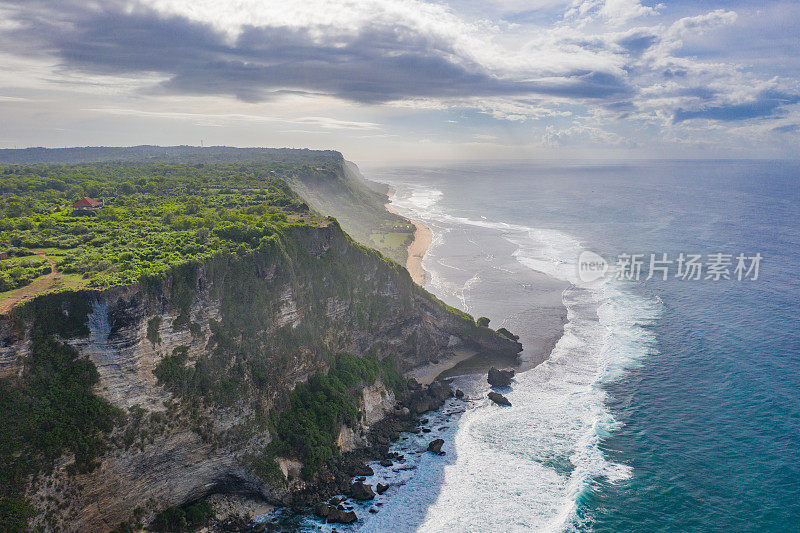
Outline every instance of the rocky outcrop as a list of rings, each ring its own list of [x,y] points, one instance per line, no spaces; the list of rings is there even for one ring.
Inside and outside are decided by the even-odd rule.
[[[441,407],[445,400],[454,395],[449,385],[443,382],[435,381],[431,385],[424,389],[420,387],[410,393],[407,402],[411,413],[417,415]]]
[[[515,374],[514,370],[499,370],[494,367],[491,367],[488,372],[487,380],[490,385],[494,387],[505,387],[510,385],[511,381]]]

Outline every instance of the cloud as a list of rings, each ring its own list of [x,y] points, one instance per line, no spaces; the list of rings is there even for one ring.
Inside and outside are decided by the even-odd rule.
[[[800,124],[788,124],[779,126],[772,128],[772,131],[780,133],[794,133],[800,131]]]
[[[705,119],[723,121],[735,121],[780,116],[785,106],[800,102],[800,95],[794,94],[787,94],[775,91],[765,91],[751,101],[744,102],[706,106],[696,110],[677,109],[673,118],[673,123],[696,119]]]
[[[271,98],[275,92],[288,89],[322,93],[361,103],[378,103],[416,97],[449,97],[537,94],[573,98],[603,98],[629,91],[626,79],[617,72],[568,67],[560,72],[536,68],[510,75],[486,65],[474,45],[466,46],[463,37],[453,38],[437,26],[410,19],[389,22],[378,16],[371,24],[348,24],[344,30],[327,26],[266,25],[260,26],[237,24],[228,19],[214,25],[203,16],[187,18],[181,3],[149,2],[156,6],[173,6],[164,13],[149,7],[132,8],[112,1],[102,9],[73,6],[53,12],[39,4],[38,14],[29,9],[17,12],[21,28],[7,32],[7,42],[39,42],[39,49],[54,51],[64,68],[96,74],[127,75],[134,73],[160,73],[168,78],[153,90],[167,93],[232,95],[241,100],[255,102]]]
[[[547,127],[541,139],[541,143],[545,146],[552,147],[557,147],[565,145],[593,145],[616,146],[625,146],[630,147],[635,146],[634,142],[616,133],[607,131],[600,128],[581,124],[576,124],[563,129],[559,129],[551,125]]]
[[[380,127],[378,123],[344,120],[322,116],[310,116],[293,118],[289,119],[270,116],[236,113],[192,113],[169,111],[150,111],[137,109],[115,108],[90,108],[86,111],[115,115],[190,121],[197,124],[210,125],[223,125],[234,122],[270,123],[281,122],[286,123],[311,125],[330,130],[374,130]]]

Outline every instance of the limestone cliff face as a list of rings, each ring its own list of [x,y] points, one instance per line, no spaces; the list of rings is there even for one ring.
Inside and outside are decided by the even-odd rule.
[[[67,475],[68,456],[49,475],[32,480],[28,495],[40,511],[34,525],[84,531],[108,531],[137,512],[146,518],[166,507],[185,503],[218,492],[249,492],[275,499],[290,488],[285,480],[266,477],[258,462],[271,438],[265,420],[281,395],[314,373],[327,371],[327,355],[339,352],[391,356],[402,372],[427,363],[458,344],[496,353],[516,354],[521,346],[485,328],[477,328],[469,317],[451,309],[411,282],[406,270],[351,241],[334,222],[321,228],[297,228],[275,237],[274,242],[245,257],[223,257],[177,271],[161,282],[53,297],[46,306],[0,320],[0,377],[15,379],[22,374],[32,332],[44,321],[43,312],[51,313],[47,321],[78,323],[78,328],[53,333],[95,364],[101,377],[95,392],[128,413],[127,422],[114,431],[96,469],[88,473]],[[183,353],[186,367],[211,368],[208,389],[220,401],[193,402],[160,384],[154,371],[166,356]],[[345,451],[363,444],[363,430],[394,407],[394,395],[378,381],[363,390],[361,427],[343,429],[338,442]]]

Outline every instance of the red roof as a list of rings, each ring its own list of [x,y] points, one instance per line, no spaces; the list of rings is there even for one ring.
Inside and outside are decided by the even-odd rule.
[[[101,203],[91,198],[87,197],[83,197],[83,198],[79,200],[73,204],[73,208],[89,208],[98,207],[102,205]]]

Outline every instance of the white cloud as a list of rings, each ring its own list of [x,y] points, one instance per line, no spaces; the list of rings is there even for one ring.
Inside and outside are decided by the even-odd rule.
[[[585,145],[626,146],[631,147],[635,145],[634,142],[616,133],[607,131],[600,128],[581,124],[576,124],[563,129],[558,129],[554,126],[547,126],[544,134],[541,138],[541,142],[544,146],[551,147],[558,147],[566,145],[577,144]]]

